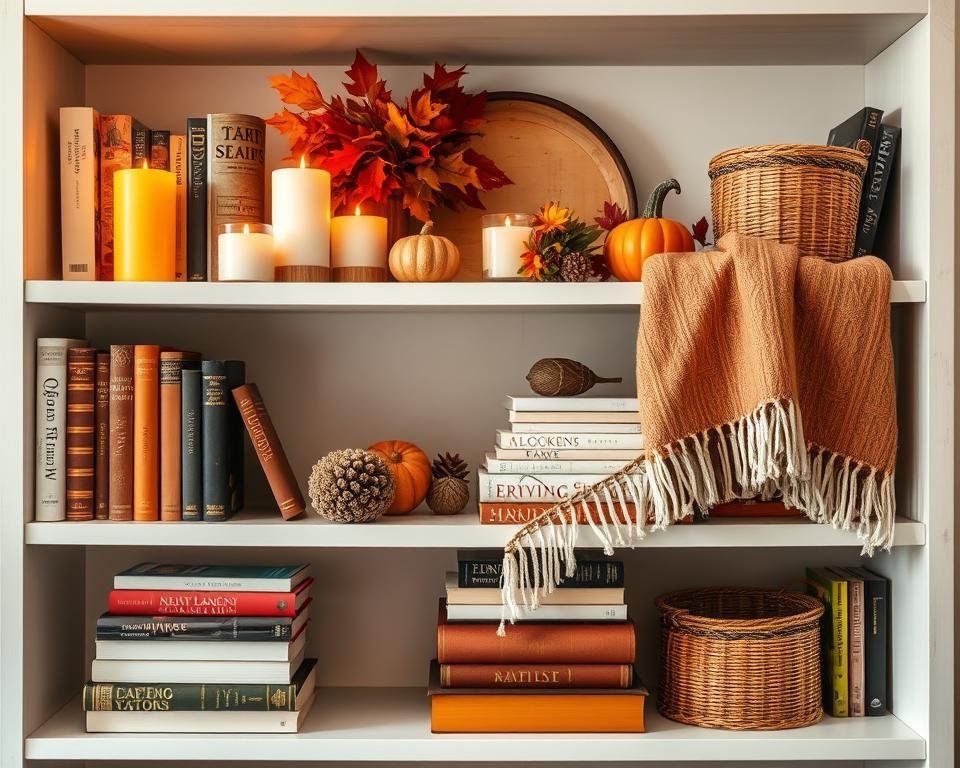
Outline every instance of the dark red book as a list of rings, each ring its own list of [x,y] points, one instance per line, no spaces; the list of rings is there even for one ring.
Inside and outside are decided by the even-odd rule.
[[[178,590],[112,590],[109,595],[108,610],[110,614],[145,615],[228,616],[295,616],[297,612],[309,598],[309,589],[314,580],[310,578],[302,582],[291,592],[184,591]]]

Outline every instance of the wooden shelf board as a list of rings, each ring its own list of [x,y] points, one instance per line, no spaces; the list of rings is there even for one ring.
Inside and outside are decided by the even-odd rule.
[[[373,0],[341,6],[304,0],[279,0],[270,4],[242,0],[223,6],[202,6],[188,0],[162,0],[147,4],[133,0],[26,0],[26,16],[84,63],[168,64],[348,64],[355,47],[376,51],[380,63],[469,62],[473,64],[619,64],[623,65],[866,64],[928,13],[926,0],[850,0],[841,5],[825,0],[786,0],[776,3],[753,0],[657,0],[641,3],[619,0],[512,3],[505,0],[465,0],[452,5],[433,0],[417,3]]]
[[[31,281],[24,282],[26,302],[78,308],[128,309],[186,309],[232,311],[266,310],[271,311],[393,311],[405,309],[436,308],[507,310],[512,308],[537,309],[579,308],[594,309],[633,309],[642,302],[643,284],[614,282],[600,283],[392,283],[133,283],[58,281]],[[897,281],[891,286],[891,303],[923,303],[926,299],[926,282],[922,280]]]
[[[480,525],[475,514],[467,512],[456,516],[436,516],[426,513],[384,518],[375,523],[360,525],[331,524],[311,512],[301,520],[283,522],[274,511],[246,511],[224,523],[169,522],[149,523],[95,521],[87,522],[32,522],[26,524],[26,543],[32,545],[133,546],[309,547],[325,548],[427,548],[502,547],[517,528],[512,525]],[[666,531],[649,533],[640,547],[691,548],[860,546],[855,534],[812,523],[804,518],[772,519],[718,519],[700,524],[671,526]],[[899,517],[896,528],[895,546],[916,546],[925,544],[926,531],[923,523]],[[581,527],[581,544],[588,546],[597,542],[589,528]]]
[[[292,735],[220,734],[86,734],[79,697],[73,700],[25,740],[25,758],[40,760],[128,760],[133,749],[140,759],[207,761],[458,761],[468,754],[471,761],[495,762],[636,761],[745,761],[790,759],[819,761],[922,760],[926,751],[924,740],[894,716],[837,719],[828,717],[815,726],[779,732],[737,732],[698,728],[668,721],[654,711],[650,700],[645,734],[430,734],[429,699],[422,688],[322,688],[301,733]]]

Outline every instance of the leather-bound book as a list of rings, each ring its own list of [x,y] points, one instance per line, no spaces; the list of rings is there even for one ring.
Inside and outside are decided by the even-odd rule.
[[[75,347],[68,350],[66,433],[66,519],[75,521],[92,520],[94,516],[94,467],[95,407],[95,349],[87,347]]]
[[[141,167],[149,147],[149,130],[141,123],[129,115],[115,114],[101,116],[100,181],[100,254],[97,280],[113,280],[114,252],[114,227],[113,176],[116,171]]]
[[[568,688],[630,688],[633,683],[633,666],[626,664],[577,664],[556,663],[552,664],[443,664],[440,668],[440,680],[442,688],[545,689]]]
[[[182,519],[181,494],[182,490],[181,475],[181,376],[184,368],[199,368],[199,353],[176,351],[160,351],[159,367],[160,477],[160,519],[164,521],[177,521]]]
[[[232,393],[241,417],[279,508],[284,520],[295,518],[305,510],[305,503],[293,471],[285,454],[277,432],[264,404],[262,397],[256,384],[250,383],[234,389]]]
[[[231,418],[236,412],[236,406],[230,394],[230,381],[237,373],[230,371],[230,361],[216,360],[205,360],[201,362],[202,380],[202,409],[203,517],[204,521],[222,521],[231,517],[237,505],[236,495],[237,479],[235,472],[238,451],[231,449],[231,435],[234,430],[231,424]]]
[[[110,352],[97,352],[95,359],[95,398],[94,479],[95,483],[94,504],[94,517],[98,520],[105,520],[109,518],[109,474],[110,470],[109,457]]]
[[[182,519],[186,521],[200,521],[203,517],[202,401],[202,370],[184,368],[181,373],[181,491]]]
[[[110,425],[109,442],[110,466],[109,489],[109,519],[115,521],[133,521],[133,488],[134,466],[133,443],[134,413],[134,347],[130,345],[112,345],[110,361]]]
[[[159,486],[158,479],[159,457],[159,383],[158,374],[160,348],[155,345],[136,345],[134,351],[134,418],[133,441],[134,470],[133,485],[133,520],[138,521],[156,521],[159,517]]]

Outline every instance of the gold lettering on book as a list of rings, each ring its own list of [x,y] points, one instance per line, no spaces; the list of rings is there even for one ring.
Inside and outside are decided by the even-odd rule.
[[[558,685],[561,681],[561,670],[557,669],[496,669],[494,673],[494,684],[503,685]]]

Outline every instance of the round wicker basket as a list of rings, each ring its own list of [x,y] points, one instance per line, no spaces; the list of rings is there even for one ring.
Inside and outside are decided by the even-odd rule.
[[[857,149],[815,145],[768,145],[733,149],[714,156],[709,165],[714,233],[717,240],[727,232],[734,231],[797,246],[801,254],[818,256],[833,262],[852,258],[859,214],[862,183],[867,167],[867,157]]]
[[[777,730],[806,726],[818,722],[823,716],[820,659],[820,618],[825,608],[816,598],[789,591],[721,587],[680,591],[662,596],[655,601],[661,615],[661,660],[660,713],[673,720],[698,726],[736,730]]]

